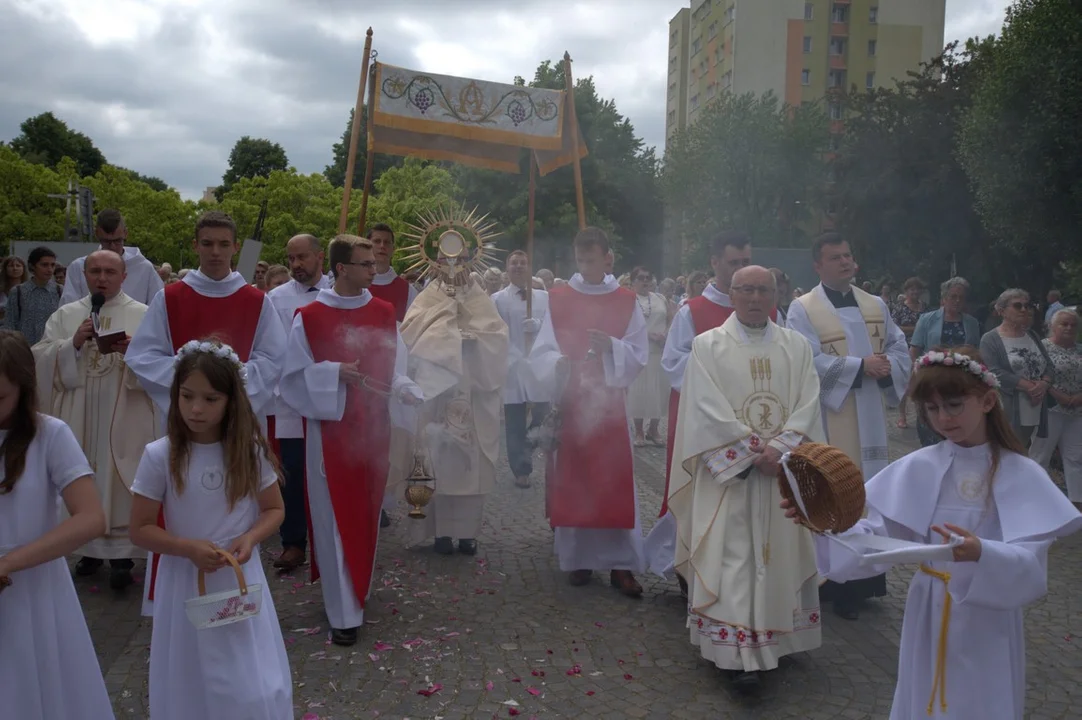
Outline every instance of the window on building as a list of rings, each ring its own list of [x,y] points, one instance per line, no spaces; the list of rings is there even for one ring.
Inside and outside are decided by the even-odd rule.
[[[675,72],[677,67],[677,57],[675,56],[670,57],[669,70],[670,75]]]
[[[669,110],[667,121],[669,125],[675,124],[676,120],[676,110]]]
[[[877,52],[877,41],[874,39],[868,41],[868,56],[872,57],[876,56]]]
[[[702,48],[702,40],[700,36],[694,40],[692,44],[691,55],[693,56],[700,52]]]
[[[829,116],[831,120],[840,120],[842,117],[841,105],[838,103],[829,103]]]
[[[678,33],[675,31],[670,34],[670,46],[671,48],[676,46],[678,38]]]
[[[717,93],[717,83],[709,83],[707,90],[707,99],[711,99],[715,97]]]
[[[875,86],[875,72],[868,72],[866,75],[866,89],[873,89]]]
[[[723,75],[721,79],[721,86],[723,90],[728,90],[732,85],[732,72],[731,70]]]
[[[878,7],[874,6],[869,9],[869,21],[872,25],[877,23]]]
[[[677,88],[676,82],[669,84],[668,95],[668,99],[671,100],[675,97]]]
[[[839,38],[835,37],[830,39],[830,54],[836,56],[845,55],[846,42],[845,38]]]
[[[804,6],[804,18],[806,21],[810,21],[814,19],[814,5],[810,2],[806,2]]]
[[[842,5],[836,4],[833,5],[831,18],[833,23],[846,23],[849,19],[849,5]]]
[[[804,36],[803,41],[803,53],[808,54],[812,52],[812,36]]]
[[[732,5],[725,10],[724,19],[726,25],[732,23],[735,19],[735,5]]]
[[[846,84],[846,72],[843,70],[830,70],[828,74],[828,86],[831,88],[844,88]]]
[[[810,69],[802,69],[801,79],[802,85],[807,86],[811,84],[811,73]]]
[[[716,20],[709,25],[708,30],[708,38],[711,39],[716,38],[718,30],[718,25]]]
[[[692,110],[698,109],[699,105],[699,95],[695,94],[691,99],[689,105]]]

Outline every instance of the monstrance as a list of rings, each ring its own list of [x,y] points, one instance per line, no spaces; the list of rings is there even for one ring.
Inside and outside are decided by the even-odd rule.
[[[491,255],[501,251],[491,242],[503,233],[495,231],[496,223],[488,220],[488,215],[479,215],[476,207],[467,213],[464,207],[440,209],[420,216],[417,224],[411,224],[403,236],[413,241],[413,245],[403,248],[401,252],[408,253],[405,260],[410,263],[407,273],[420,269],[422,278],[428,277],[441,282],[445,287],[447,294],[453,296],[455,287],[468,285],[471,272],[484,273],[490,266]]]

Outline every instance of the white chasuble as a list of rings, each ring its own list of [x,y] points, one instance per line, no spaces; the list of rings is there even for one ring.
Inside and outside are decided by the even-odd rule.
[[[161,434],[158,412],[119,352],[102,354],[93,338],[87,340],[79,351],[74,348],[73,338],[78,328],[92,314],[88,296],[61,307],[48,320],[42,340],[34,346],[39,388],[39,403],[42,411],[61,419],[70,426],[92,466],[107,518],[107,533],[80,549],[79,554],[98,559],[126,559],[144,555],[132,546],[128,537],[131,497],[130,489],[145,446]],[[130,337],[134,335],[148,308],[121,292],[102,306],[99,323],[102,330],[121,329]]]
[[[776,476],[762,475],[752,464],[758,448],[768,444],[783,453],[806,441],[824,441],[818,397],[819,384],[809,345],[800,335],[769,322],[764,331],[744,328],[733,314],[721,327],[696,337],[684,376],[668,505],[677,525],[676,570],[689,581],[689,637],[705,657],[724,669],[755,671],[775,669],[781,656],[818,647],[821,642],[815,549],[810,531],[785,518]]]
[[[885,468],[889,461],[887,430],[884,402],[891,407],[897,406],[907,387],[912,365],[904,335],[893,322],[882,300],[855,287],[850,288],[859,307],[836,308],[827,297],[821,284],[789,306],[788,327],[802,334],[811,344],[820,380],[823,420],[829,443],[845,452],[861,469],[866,481]],[[891,365],[890,383],[882,386],[875,379],[862,375],[862,359],[873,354],[885,354]]]

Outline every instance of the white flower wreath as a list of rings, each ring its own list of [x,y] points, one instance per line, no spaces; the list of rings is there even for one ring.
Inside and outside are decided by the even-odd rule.
[[[183,345],[176,354],[175,362],[179,363],[185,356],[196,353],[202,353],[211,354],[228,361],[236,368],[243,384],[247,382],[247,371],[246,367],[234,350],[230,346],[223,344],[218,344],[207,341],[191,340]]]
[[[946,353],[938,351],[932,351],[925,354],[918,359],[918,365],[924,367],[935,365],[953,366],[963,369],[979,378],[988,386],[995,389],[1000,389],[1000,381],[985,365],[959,353]]]

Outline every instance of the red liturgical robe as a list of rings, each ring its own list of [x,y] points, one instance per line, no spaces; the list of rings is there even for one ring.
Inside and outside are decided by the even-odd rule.
[[[347,386],[344,415],[340,421],[320,421],[323,466],[344,557],[358,602],[364,608],[374,568],[381,510],[389,466],[390,438],[389,402],[386,398],[359,387]],[[359,308],[335,308],[321,302],[314,302],[299,309],[306,338],[315,362],[359,362],[359,372],[371,378],[377,388],[389,388],[393,382],[397,340],[397,327],[393,306],[375,298]],[[319,571],[314,555],[315,543],[313,539],[312,581],[318,579]]]
[[[624,336],[635,308],[635,294],[623,288],[602,295],[586,295],[566,285],[552,288],[549,294],[549,311],[560,352],[570,359],[570,378],[560,403],[562,419],[555,464],[547,483],[549,515],[552,526],[601,529],[631,529],[635,527],[635,504],[632,451],[627,423],[626,389],[606,386],[601,355],[585,361],[589,347],[588,330],[597,329],[616,339]]]
[[[401,277],[395,277],[390,283],[379,285],[374,284],[369,287],[370,293],[376,298],[389,303],[394,307],[396,320],[400,322],[404,319],[407,309],[409,298],[409,283]]]

